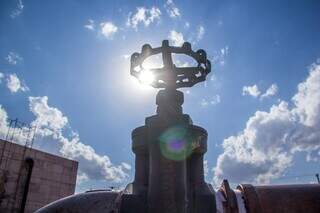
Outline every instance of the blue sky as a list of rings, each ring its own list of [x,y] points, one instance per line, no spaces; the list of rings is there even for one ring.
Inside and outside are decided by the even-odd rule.
[[[5,0],[0,2],[0,110],[0,135],[4,135],[7,127],[6,118],[18,118],[23,121],[39,125],[34,147],[80,161],[77,191],[108,186],[122,186],[133,179],[134,169],[134,156],[131,150],[131,130],[144,123],[144,118],[155,113],[155,95],[157,90],[139,84],[129,73],[129,57],[133,52],[140,51],[143,44],[149,43],[153,46],[160,46],[163,39],[169,39],[172,45],[180,45],[185,41],[191,42],[194,49],[204,48],[213,64],[212,72],[206,82],[185,90],[184,112],[190,114],[195,124],[205,127],[209,133],[208,151],[205,157],[207,168],[206,180],[218,184],[224,176],[232,182],[277,183],[307,182],[316,181],[312,174],[320,171],[320,68],[319,64],[320,52],[319,1],[201,1],[151,1],[41,1]]]

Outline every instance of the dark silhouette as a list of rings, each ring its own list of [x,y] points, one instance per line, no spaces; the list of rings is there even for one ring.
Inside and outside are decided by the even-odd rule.
[[[161,47],[153,48],[147,44],[142,47],[142,52],[131,54],[131,74],[138,78],[144,72],[143,61],[154,54],[162,54],[163,68],[149,69],[154,78],[150,84],[156,88],[164,88],[158,92],[156,99],[157,109],[156,114],[145,119],[145,125],[132,130],[132,149],[135,155],[135,175],[133,183],[128,185],[122,192],[102,191],[93,191],[76,195],[68,198],[62,199],[39,210],[38,212],[91,212],[152,213],[238,213],[298,213],[302,212],[315,213],[320,212],[320,184],[291,185],[275,186],[253,186],[249,184],[240,184],[234,191],[230,187],[228,181],[224,180],[219,190],[215,192],[211,185],[204,181],[203,156],[207,150],[207,133],[205,129],[193,124],[189,115],[183,113],[182,105],[184,101],[183,93],[175,89],[183,87],[191,87],[197,83],[204,81],[212,68],[204,50],[192,51],[190,43],[185,42],[181,47],[170,47],[168,41],[164,40]],[[198,63],[196,67],[177,67],[172,61],[172,53],[189,55]]]
[[[175,89],[181,87],[190,87],[199,82],[204,81],[211,68],[210,61],[207,59],[205,50],[192,51],[190,43],[185,42],[181,47],[175,47],[169,46],[168,41],[164,40],[162,43],[162,47],[154,48],[147,44],[143,46],[141,54],[135,52],[131,58],[131,74],[137,77],[143,70],[142,62],[152,55],[162,53],[163,64],[163,68],[149,69],[155,77],[154,81],[151,85],[156,88],[166,88],[159,91],[156,98],[157,110],[157,114],[146,118],[145,125],[136,129],[132,132],[133,150],[136,155],[136,170],[135,179],[133,183],[133,193],[129,195],[125,195],[126,198],[122,204],[122,208],[127,212],[131,212],[128,203],[134,203],[141,208],[138,212],[152,212],[156,213],[165,212],[215,212],[215,200],[213,188],[204,181],[203,160],[203,155],[207,149],[207,134],[206,130],[200,127],[193,125],[191,119],[188,114],[183,114],[182,105],[184,100],[183,93]],[[198,65],[195,67],[176,67],[172,59],[172,53],[176,53],[189,55],[197,61]],[[141,67],[140,72],[135,71],[135,67]]]
[[[197,83],[201,82],[206,80],[206,76],[211,70],[211,64],[207,57],[205,50],[200,49],[195,52],[191,49],[191,44],[185,41],[182,47],[169,46],[168,40],[164,40],[162,43],[162,47],[153,48],[148,44],[143,45],[141,53],[133,53],[131,57],[131,64],[130,73],[139,79],[139,76],[144,70],[143,64],[144,60],[153,55],[162,54],[163,66],[162,68],[152,68],[147,70],[155,76],[155,80],[150,84],[156,88],[161,88],[174,89],[184,87],[191,87]],[[182,54],[187,55],[193,58],[197,63],[197,67],[178,67],[173,63],[172,54]]]

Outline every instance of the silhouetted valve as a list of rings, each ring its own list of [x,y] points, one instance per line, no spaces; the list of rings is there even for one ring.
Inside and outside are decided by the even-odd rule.
[[[169,46],[168,40],[164,40],[161,47],[153,48],[148,44],[143,45],[141,53],[133,53],[131,57],[131,62],[130,73],[138,79],[142,81],[143,76],[147,76],[148,79],[152,79],[148,83],[155,88],[172,88],[191,87],[197,83],[201,82],[206,80],[206,77],[211,70],[211,64],[207,57],[205,50],[200,49],[195,52],[191,49],[191,44],[185,41],[182,47]],[[172,58],[172,54],[182,54],[187,55],[191,57],[197,62],[197,66],[193,67],[177,67],[173,62]],[[152,68],[148,69],[143,66],[143,62],[150,56],[162,53],[163,67],[159,68]],[[151,77],[153,78],[148,78],[148,74]]]

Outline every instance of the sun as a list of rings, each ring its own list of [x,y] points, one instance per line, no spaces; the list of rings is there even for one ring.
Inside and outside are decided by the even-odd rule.
[[[156,55],[155,56],[147,58],[140,66],[136,66],[134,69],[135,71],[139,73],[137,78],[140,84],[140,87],[144,89],[146,89],[151,88],[156,81],[157,81],[157,77],[155,73],[154,74],[154,69],[164,68],[163,67],[163,66],[160,56]]]
[[[144,84],[149,85],[150,85],[154,82],[155,78],[152,72],[146,69],[147,70],[143,70],[140,74],[139,77],[139,81]]]

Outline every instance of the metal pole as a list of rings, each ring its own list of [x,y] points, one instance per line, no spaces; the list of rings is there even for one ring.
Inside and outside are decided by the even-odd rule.
[[[18,123],[18,119],[16,118],[14,121],[13,119],[14,125],[11,138],[10,141],[13,142],[15,131],[17,127]]]
[[[5,139],[7,142],[9,135],[12,125],[13,121],[14,120],[10,119],[10,122],[7,132]]]
[[[35,138],[37,129],[37,123],[36,125],[32,127],[33,131],[33,134],[30,145],[30,148],[32,148],[34,143]]]

